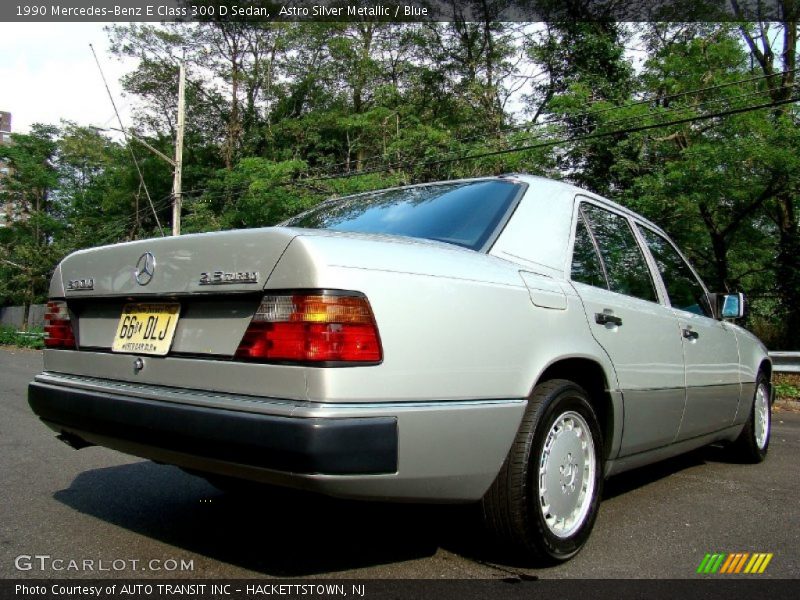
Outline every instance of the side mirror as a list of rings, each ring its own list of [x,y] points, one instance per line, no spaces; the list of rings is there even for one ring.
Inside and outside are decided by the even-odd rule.
[[[745,298],[743,293],[736,293],[734,294],[721,294],[718,296],[719,300],[719,313],[722,319],[738,319],[744,317],[745,305]]]

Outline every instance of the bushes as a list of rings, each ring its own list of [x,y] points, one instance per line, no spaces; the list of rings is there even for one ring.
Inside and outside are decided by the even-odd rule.
[[[42,328],[34,328],[30,331],[24,332],[17,331],[16,328],[7,326],[0,326],[0,346],[8,345],[13,346],[36,349],[40,349],[44,347],[43,332]]]

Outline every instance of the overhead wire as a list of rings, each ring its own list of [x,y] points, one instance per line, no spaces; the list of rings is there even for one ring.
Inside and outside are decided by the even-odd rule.
[[[112,105],[121,130],[123,130],[123,135],[134,163],[141,183],[144,189],[147,198],[153,212],[154,217],[162,236],[165,235],[157,214],[138,161],[134,152],[120,115],[96,53],[92,44],[88,43],[102,78],[106,90]]]
[[[794,69],[768,74],[764,74],[696,89],[646,98],[621,105],[607,106],[599,109],[595,108],[579,113],[575,113],[567,117],[561,116],[553,116],[540,120],[502,128],[493,133],[495,138],[503,134],[524,130],[564,121],[567,118],[574,119],[591,118],[615,111],[625,110],[644,105],[657,105],[690,95],[694,95],[760,81],[797,72]],[[450,143],[461,143],[485,138],[487,134],[483,133],[454,138]],[[358,162],[363,163],[385,158],[385,153],[363,158]],[[345,161],[327,166],[319,170],[327,171],[332,168],[347,166],[350,161]]]
[[[715,118],[775,107],[800,101],[800,97],[793,96],[787,99],[749,106],[740,107],[709,114],[704,114],[663,122],[642,125],[625,129],[598,132],[565,138],[550,140],[545,140],[538,143],[464,156],[426,161],[396,163],[379,168],[323,177],[314,177],[305,179],[305,181],[321,181],[335,179],[341,179],[388,171],[409,166],[429,166],[501,155],[525,151],[577,141],[607,137],[643,131]]]
[[[343,179],[419,166],[427,167],[521,152],[573,142],[622,135],[738,114],[771,108],[800,101],[794,93],[790,98],[780,101],[729,106],[733,103],[763,95],[765,90],[759,89],[731,96],[706,99],[696,104],[675,106],[650,115],[636,114],[602,123],[604,128],[641,120],[646,117],[662,118],[667,115],[687,112],[722,104],[729,108],[708,113],[696,114],[674,119],[582,134],[565,136],[566,133],[585,130],[587,125],[575,125],[559,131],[545,132],[551,136],[557,133],[561,135],[547,139],[539,139],[535,143],[520,145],[473,154],[459,154],[454,151],[430,160],[401,160],[375,168],[325,175],[281,180],[278,184],[289,185],[306,185],[311,182]],[[549,125],[631,108],[645,104],[660,103],[669,100],[783,75],[786,71],[768,75],[749,78],[693,90],[646,99],[623,105],[592,110],[507,129],[505,133],[535,128],[542,129]],[[187,190],[183,194],[194,197],[222,197],[248,188],[250,184],[246,183],[221,190],[214,190],[210,188],[198,188]],[[158,202],[159,210],[167,206],[170,195]],[[522,140],[530,139],[535,135],[541,135],[541,131],[531,131],[530,135],[523,135]],[[143,208],[133,217],[122,222],[129,224],[138,217],[139,213],[148,209]],[[109,238],[116,236],[121,228],[117,222],[115,231]],[[482,136],[468,136],[460,140],[476,139]],[[151,208],[155,211],[155,206],[151,201]],[[796,90],[798,86],[794,85],[792,89]]]
[[[147,213],[150,207],[143,207],[130,216],[115,220],[97,229],[93,238],[93,245],[102,245],[119,240],[122,233],[132,226],[142,213]],[[171,203],[171,195],[167,195],[153,204],[155,210],[162,210],[168,207]]]
[[[763,90],[753,90],[748,92],[720,98],[710,98],[691,105],[677,105],[649,115],[634,114],[602,123],[602,127],[619,126],[641,121],[645,117],[661,117],[709,108],[715,105],[726,104],[762,96]],[[430,164],[431,161],[421,161],[408,158],[375,168],[354,170],[341,173],[334,173],[330,170],[323,171],[321,175],[300,178],[292,181],[297,183],[302,182],[324,181],[388,171],[418,164]],[[213,190],[209,188],[198,188],[188,190],[184,193],[197,196],[201,194],[212,197],[220,197],[246,190],[251,183],[244,183],[237,186],[228,187],[223,190]],[[608,112],[612,109],[604,109],[600,111],[585,111],[536,125],[544,130],[546,126],[570,120],[579,120],[583,117]],[[437,158],[436,162],[457,162],[463,152],[453,150]],[[587,125],[580,124],[558,131],[561,135],[586,129]],[[541,131],[532,131],[527,135],[522,136],[517,142],[543,135]],[[645,103],[637,102],[621,106],[613,107],[613,110],[627,109]],[[654,124],[647,129],[653,129],[674,124],[671,120]],[[606,135],[621,135],[635,130],[621,128]],[[730,87],[729,83],[691,91],[695,93],[715,88]],[[681,92],[683,93],[668,95],[673,98],[687,95],[691,92]],[[660,96],[647,102],[662,101],[668,96]],[[766,77],[757,77],[739,81],[755,81]],[[556,143],[566,143],[567,140],[558,140]],[[321,171],[309,170],[309,174]],[[527,128],[532,128],[533,124],[527,124]],[[553,141],[544,145],[554,145]],[[548,132],[552,135],[557,132]],[[642,130],[638,127],[635,131]]]

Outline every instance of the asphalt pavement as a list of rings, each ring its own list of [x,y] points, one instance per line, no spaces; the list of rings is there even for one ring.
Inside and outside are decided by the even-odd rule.
[[[775,413],[770,454],[763,465],[737,465],[719,448],[709,448],[608,480],[596,526],[586,548],[576,558],[558,567],[540,568],[506,558],[486,542],[474,506],[420,506],[346,501],[293,492],[226,494],[175,467],[158,464],[97,447],[75,451],[59,441],[31,412],[26,401],[26,385],[42,367],[41,351],[0,349],[0,578],[197,577],[205,578],[298,577],[351,578],[692,578],[706,553],[762,552],[774,555],[764,574],[756,577],[793,578],[800,576],[800,468],[800,413]]]

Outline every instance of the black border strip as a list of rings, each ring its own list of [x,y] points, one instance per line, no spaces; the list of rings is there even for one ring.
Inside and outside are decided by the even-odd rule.
[[[0,20],[18,22],[160,22],[168,21],[269,22],[354,22],[367,19],[385,22],[449,22],[458,21],[553,22],[557,21],[584,22],[654,22],[658,21],[709,22],[783,21],[791,18],[784,10],[798,10],[781,0],[670,0],[497,0],[491,2],[439,0],[204,0],[116,0],[112,3],[95,0],[26,0],[0,3]]]

